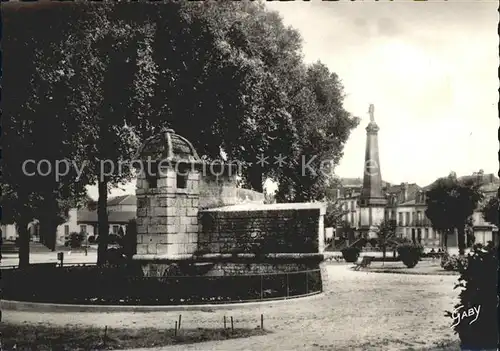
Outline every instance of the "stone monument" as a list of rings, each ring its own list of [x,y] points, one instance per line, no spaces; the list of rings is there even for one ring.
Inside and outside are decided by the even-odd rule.
[[[385,209],[387,200],[382,191],[382,181],[378,145],[378,134],[379,128],[375,121],[374,114],[374,106],[372,103],[369,108],[370,121],[366,129],[367,135],[364,169],[363,186],[361,192],[359,201],[360,211],[360,220],[359,231],[362,236],[375,237],[378,230],[378,226],[383,220],[385,216]]]

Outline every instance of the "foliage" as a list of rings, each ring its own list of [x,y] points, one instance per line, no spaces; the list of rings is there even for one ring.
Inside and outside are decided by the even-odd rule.
[[[81,232],[71,232],[69,236],[69,243],[71,248],[80,248],[85,238],[85,234]]]
[[[474,323],[470,323],[475,316],[467,317],[458,324],[456,318],[452,321],[457,324],[454,328],[455,333],[459,334],[462,349],[496,349],[498,345],[498,324],[497,313],[498,299],[497,295],[498,269],[498,251],[490,241],[486,247],[479,244],[474,245],[471,253],[467,256],[468,262],[466,268],[462,270],[455,288],[462,288],[459,297],[460,301],[455,307],[456,313],[447,310],[446,315],[452,318],[458,313],[463,317],[463,312],[467,311],[472,308],[476,308],[480,307],[478,318]]]
[[[441,261],[440,264],[443,269],[449,271],[456,271],[460,272],[464,271],[467,267],[468,262],[468,258],[466,256],[456,255],[450,255],[446,253],[441,257]]]
[[[415,267],[420,259],[421,255],[423,251],[423,247],[419,244],[407,243],[403,243],[397,246],[397,251],[399,256],[404,264],[409,268]]]
[[[351,246],[352,247],[348,247],[341,250],[344,260],[347,262],[353,263],[356,262],[359,257],[361,250],[360,248]]]
[[[397,224],[395,220],[390,220],[384,219],[379,225],[379,230],[377,234],[376,242],[377,246],[382,249],[383,257],[383,261],[385,261],[387,248],[395,247],[398,243],[394,240],[396,232]]]
[[[350,132],[358,123],[343,107],[344,96],[339,78],[319,62],[307,68],[302,62],[300,37],[296,31],[286,27],[276,13],[267,11],[263,3],[211,2],[196,3],[167,1],[161,4],[129,3],[92,4],[80,2],[47,6],[46,10],[27,14],[11,11],[5,19],[4,49],[18,54],[4,58],[5,105],[4,152],[12,157],[6,161],[2,178],[2,205],[10,211],[10,221],[21,225],[23,242],[19,263],[29,262],[25,225],[35,217],[52,228],[59,222],[49,214],[65,212],[54,199],[80,197],[85,193],[85,185],[98,183],[99,197],[97,206],[100,238],[97,262],[103,264],[108,243],[107,196],[109,188],[130,179],[133,174],[125,162],[133,157],[139,142],[164,126],[169,126],[193,142],[195,147],[212,159],[218,158],[222,148],[230,159],[246,163],[243,176],[251,187],[261,192],[263,176],[279,181],[277,199],[281,201],[300,201],[323,198],[325,172],[304,171],[303,156],[313,170],[318,170],[325,158],[332,160],[331,166],[337,165]],[[82,176],[77,182],[74,166],[61,183],[50,177],[36,181],[19,173],[25,159],[48,158],[53,162],[62,159],[73,160],[78,167],[85,166]],[[262,154],[272,158],[281,153],[287,160],[283,167],[271,162],[263,167],[256,166],[256,158]],[[115,164],[114,171],[100,168],[102,159]],[[123,165],[118,173],[118,163]]]
[[[481,210],[484,220],[495,225],[495,226],[500,227],[499,219],[500,215],[499,211],[500,207],[498,195],[494,197],[490,198],[486,203]]]
[[[427,200],[426,202],[427,208],[425,214],[430,220],[434,229],[444,233],[445,237],[456,229],[459,233],[458,240],[460,254],[464,255],[466,240],[465,228],[471,216],[483,197],[478,185],[470,181],[458,181],[454,173],[447,177],[438,179],[426,193]]]

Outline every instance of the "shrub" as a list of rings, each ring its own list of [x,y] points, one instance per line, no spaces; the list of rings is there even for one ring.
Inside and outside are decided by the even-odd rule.
[[[89,245],[90,244],[94,244],[96,241],[96,237],[94,235],[90,235],[88,238]]]
[[[455,271],[462,272],[462,270],[466,269],[468,262],[468,260],[466,256],[462,256],[454,255],[450,256],[447,252],[442,256],[440,264],[442,268],[448,271]]]
[[[127,225],[125,234],[122,241],[123,251],[123,252],[127,258],[132,258],[133,255],[136,254],[137,238],[137,230],[136,221],[135,219],[131,219],[128,223]]]
[[[397,250],[399,256],[401,260],[408,268],[412,268],[416,266],[416,265],[420,259],[423,250],[422,246],[418,244],[408,243],[405,243],[398,245]]]
[[[116,234],[111,234],[111,232],[108,236],[108,244],[116,244],[121,245],[122,243],[122,237]]]
[[[69,236],[69,244],[71,248],[77,248],[81,247],[82,243],[84,240],[85,235],[84,233],[72,232]]]
[[[359,257],[361,250],[360,248],[356,247],[348,247],[341,250],[344,260],[347,262],[353,263],[356,262]]]
[[[497,249],[490,243],[485,247],[480,244],[474,245],[471,252],[467,257],[468,263],[462,271],[455,288],[462,288],[459,297],[460,301],[455,307],[454,312],[447,311],[445,314],[453,319],[454,330],[460,337],[462,349],[497,349],[498,343],[497,295],[497,282],[498,256]],[[464,317],[463,313],[474,308],[480,308],[479,313],[469,316]],[[471,324],[471,323],[477,316],[477,320]],[[460,320],[457,319],[460,314]]]

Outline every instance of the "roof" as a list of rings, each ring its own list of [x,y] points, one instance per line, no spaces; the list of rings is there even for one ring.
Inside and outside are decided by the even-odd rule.
[[[124,224],[128,223],[132,219],[136,218],[136,211],[113,211],[108,213],[108,222],[111,224],[117,223]],[[97,211],[89,211],[83,210],[77,212],[77,221],[80,225],[80,223],[97,223],[98,221]]]
[[[129,194],[127,195],[123,195],[114,197],[109,199],[107,203],[108,206],[125,205],[136,205],[137,201],[135,195]]]
[[[482,175],[475,173],[476,174],[462,176],[457,178],[458,180],[463,182],[466,181],[472,181],[475,183],[479,182],[482,186],[481,189],[484,191],[490,191],[488,190],[483,190],[483,186],[486,189],[490,189],[492,187],[491,184],[495,184],[498,190],[500,184],[500,180],[492,173],[488,174],[482,174]],[[446,178],[444,177],[440,177],[430,184],[422,188],[427,191],[431,188],[437,183],[439,179]]]
[[[200,159],[192,144],[185,138],[175,133],[175,131],[171,129],[163,129],[162,131],[145,140],[141,147],[139,148],[137,158],[143,160],[149,159],[159,161],[168,160],[171,161],[183,161],[198,162]]]

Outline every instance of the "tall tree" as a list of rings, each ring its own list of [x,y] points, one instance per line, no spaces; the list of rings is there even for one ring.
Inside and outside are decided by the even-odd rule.
[[[479,189],[479,185],[475,184],[470,181],[461,182],[452,173],[449,177],[438,179],[427,192],[427,204],[426,215],[431,222],[434,229],[440,231],[444,237],[445,246],[446,248],[447,236],[451,233],[458,232],[458,244],[460,256],[464,254],[466,243],[466,236],[465,232],[467,224],[474,211],[477,207],[483,196]]]
[[[489,199],[484,205],[481,210],[482,215],[485,221],[486,221],[498,227],[500,226],[500,218],[499,220],[500,214],[500,209],[499,198],[498,196],[494,196]]]
[[[64,178],[56,177],[55,166],[65,159],[70,160],[72,147],[67,142],[68,138],[74,131],[68,130],[68,115],[58,106],[66,106],[67,101],[56,93],[65,87],[56,79],[51,81],[45,74],[43,67],[36,62],[41,57],[46,57],[48,61],[57,56],[47,56],[53,48],[51,40],[57,41],[66,30],[72,18],[70,6],[60,6],[46,3],[38,7],[33,4],[14,3],[3,6],[3,49],[10,54],[4,56],[3,86],[4,92],[2,101],[3,115],[2,127],[3,135],[2,183],[2,206],[3,210],[2,223],[16,223],[20,238],[19,262],[20,268],[29,265],[29,235],[27,224],[36,218],[40,219],[43,231],[48,230],[52,238],[51,247],[55,242],[55,229],[53,224],[48,228],[45,224],[59,222],[61,213],[65,211],[64,202],[80,194],[82,187],[74,181],[74,168],[69,168]],[[57,20],[62,16],[68,18],[67,22]],[[40,28],[44,28],[43,35],[40,35]]]

